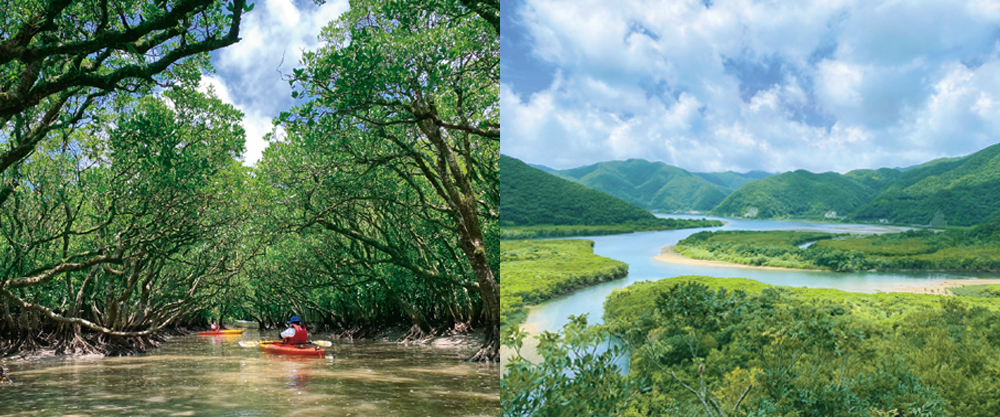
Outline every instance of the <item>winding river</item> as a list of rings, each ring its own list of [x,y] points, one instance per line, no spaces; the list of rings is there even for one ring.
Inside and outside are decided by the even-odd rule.
[[[184,336],[170,339],[159,348],[139,356],[107,358],[54,358],[32,362],[10,361],[3,364],[10,369],[14,385],[0,386],[0,415],[35,416],[66,415],[101,416],[259,416],[282,415],[311,416],[495,416],[500,414],[500,368],[495,364],[472,364],[461,361],[470,353],[454,349],[406,346],[385,342],[336,343],[326,351],[333,354],[332,358],[298,358],[271,355],[237,345],[239,340],[258,340],[257,331],[249,330],[242,336]]]
[[[664,247],[671,246],[688,236],[703,230],[796,230],[838,233],[889,233],[907,230],[901,227],[873,225],[818,223],[807,222],[729,219],[715,218],[727,222],[722,228],[690,229],[578,238],[595,241],[594,252],[599,255],[626,262],[629,266],[628,277],[578,290],[556,298],[532,308],[524,325],[531,333],[560,330],[568,321],[568,316],[586,314],[590,323],[602,322],[604,298],[615,289],[622,289],[637,281],[654,280],[685,275],[699,275],[719,277],[742,277],[769,284],[802,287],[834,288],[855,292],[867,292],[888,291],[896,288],[929,285],[945,280],[972,278],[995,278],[997,274],[926,272],[870,272],[842,273],[815,271],[768,269],[752,269],[739,267],[670,263],[654,259]],[[678,215],[659,217],[702,218],[706,216]]]

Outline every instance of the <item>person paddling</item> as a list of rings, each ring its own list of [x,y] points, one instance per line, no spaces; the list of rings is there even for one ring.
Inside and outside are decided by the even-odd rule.
[[[213,321],[210,325],[210,330],[213,331],[217,331],[222,330],[222,328],[218,323]]]
[[[308,335],[306,330],[298,316],[292,316],[286,324],[290,327],[279,334],[285,344],[306,344]]]

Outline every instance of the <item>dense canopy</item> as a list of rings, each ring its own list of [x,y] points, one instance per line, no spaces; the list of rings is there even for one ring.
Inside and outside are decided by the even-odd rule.
[[[257,167],[241,166],[244,145],[243,114],[214,95],[196,90],[202,74],[211,70],[206,52],[238,42],[241,16],[254,8],[243,1],[193,0],[118,2],[103,0],[41,0],[0,4],[0,355],[40,350],[129,354],[154,346],[165,329],[217,320],[256,319],[263,328],[276,326],[295,313],[313,328],[339,332],[351,337],[371,335],[398,324],[412,328],[404,340],[473,329],[485,330],[477,361],[498,361],[499,307],[497,238],[499,118],[499,5],[496,1],[357,1],[319,35],[325,46],[305,54],[304,61],[286,77],[303,104],[274,121],[283,127]]]

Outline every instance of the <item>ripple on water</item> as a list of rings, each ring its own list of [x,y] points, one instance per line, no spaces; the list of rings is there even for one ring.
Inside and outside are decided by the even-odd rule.
[[[221,342],[191,336],[174,338],[147,354],[133,357],[78,360],[53,360],[7,364],[19,383],[5,388],[4,396],[18,399],[15,403],[0,400],[0,415],[46,416],[51,415],[205,415],[242,416],[282,414],[296,406],[296,416],[323,415],[379,416],[387,415],[448,417],[453,416],[499,415],[500,367],[461,363],[453,352],[417,347],[403,347],[390,343],[360,343],[337,345],[328,350],[335,353],[336,359],[281,358],[239,347],[234,340]]]

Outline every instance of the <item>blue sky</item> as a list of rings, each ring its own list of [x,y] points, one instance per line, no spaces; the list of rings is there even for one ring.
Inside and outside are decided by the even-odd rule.
[[[501,95],[502,153],[561,169],[614,159],[641,158],[661,161],[693,171],[760,170],[779,172],[797,169],[844,172],[859,168],[905,167],[937,158],[965,155],[1000,142],[1000,2],[988,0],[954,1],[800,1],[696,0],[644,1],[501,0]]]
[[[272,119],[298,103],[290,97],[291,89],[284,76],[301,65],[302,52],[318,49],[321,45],[317,39],[323,27],[348,9],[348,2],[344,0],[328,0],[322,5],[316,5],[313,0],[256,0],[253,11],[245,15],[241,24],[241,41],[234,45],[211,53],[216,73],[203,76],[202,89],[212,88],[220,99],[237,107],[245,114],[243,125],[247,133],[246,151],[244,164],[249,165],[258,161],[267,144],[262,137],[273,130]]]

